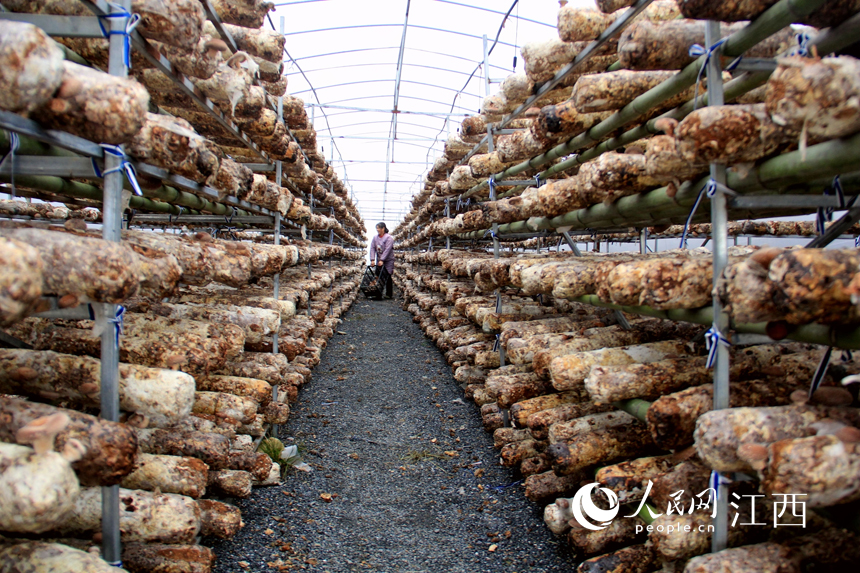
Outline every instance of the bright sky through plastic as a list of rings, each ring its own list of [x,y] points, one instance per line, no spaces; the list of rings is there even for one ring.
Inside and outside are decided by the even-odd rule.
[[[308,109],[316,130],[318,146],[354,195],[371,237],[375,223],[384,219],[392,230],[409,210],[411,197],[423,187],[423,180],[450,134],[455,134],[464,116],[477,114],[485,94],[482,35],[487,35],[490,48],[498,34],[498,43],[490,55],[490,81],[499,82],[512,73],[515,56],[517,73],[525,69],[519,49],[523,44],[557,38],[556,23],[559,6],[558,0],[525,0],[517,2],[500,33],[500,27],[514,0],[375,0],[369,3],[352,0],[275,0],[277,8],[270,16],[278,32],[282,16],[286,38],[285,70],[289,76],[288,93],[316,106]],[[570,4],[594,8],[594,0],[571,0]],[[490,94],[498,92],[497,82],[490,85]]]

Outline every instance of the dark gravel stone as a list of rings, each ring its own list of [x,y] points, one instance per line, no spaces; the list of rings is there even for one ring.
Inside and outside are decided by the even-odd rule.
[[[298,443],[314,472],[287,471],[281,487],[256,488],[248,500],[231,500],[241,508],[245,526],[232,541],[203,540],[217,551],[216,572],[309,570],[335,572],[357,571],[418,572],[571,572],[575,566],[564,540],[556,539],[543,523],[541,507],[525,499],[520,476],[500,465],[491,438],[481,427],[479,409],[465,400],[442,355],[396,301],[358,301],[347,314],[334,337],[329,342],[311,382],[303,388],[288,423],[279,432],[284,444]],[[330,503],[320,496],[331,493]]]

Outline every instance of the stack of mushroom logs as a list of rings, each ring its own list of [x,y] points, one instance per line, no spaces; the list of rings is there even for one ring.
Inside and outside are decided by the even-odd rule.
[[[686,181],[706,175],[710,161],[750,170],[758,160],[858,132],[858,62],[851,57],[782,59],[765,87],[746,95],[743,103],[702,108],[677,121],[659,123],[665,132],[582,165],[576,174],[525,190],[521,196],[469,205],[454,218],[439,217],[446,201],[515,161],[526,159],[584,131],[670,75],[676,70],[690,62],[688,45],[700,42],[703,23],[678,18],[752,19],[774,2],[742,3],[751,12],[738,16],[707,2],[656,2],[621,35],[614,57],[594,65],[603,68],[617,58],[625,70],[598,74],[582,69],[565,101],[527,112],[512,135],[498,136],[494,153],[479,150],[466,165],[455,167],[484,130],[566,63],[615,16],[563,6],[559,18],[560,40],[523,50],[528,76],[507,78],[500,95],[487,99],[482,117],[467,119],[427,178],[425,188],[413,200],[413,210],[395,232],[402,273],[394,274],[409,312],[444,353],[467,397],[475,401],[500,453],[500,462],[522,472],[526,497],[545,506],[545,522],[555,533],[566,536],[581,562],[579,571],[714,571],[804,570],[860,563],[857,534],[841,528],[840,507],[860,499],[860,412],[853,382],[860,366],[850,355],[834,353],[818,390],[809,390],[827,348],[785,341],[792,331],[812,324],[855,327],[860,321],[860,253],[855,249],[733,247],[715,290],[734,324],[766,323],[768,334],[782,343],[730,347],[730,409],[713,410],[713,371],[709,368],[703,326],[627,314],[630,330],[617,323],[617,315],[587,302],[650,307],[653,311],[707,307],[714,296],[712,253],[685,249],[646,254],[515,253],[504,246],[498,259],[489,250],[426,249],[428,240],[536,217],[552,217],[665,185],[670,196]],[[740,516],[728,528],[728,549],[711,554],[712,470],[736,476],[728,490]],[[572,495],[595,480],[625,504],[613,521],[588,527],[575,518]],[[738,223],[729,229],[736,235],[809,236],[809,223]],[[823,28],[858,11],[854,2],[831,2],[807,22]],[[766,57],[782,53],[794,36],[785,31],[757,47]],[[804,503],[805,527],[801,527],[801,511],[778,511],[787,498]],[[590,497],[597,508],[610,509],[610,499],[598,491]],[[631,2],[598,2],[599,7],[625,7]],[[690,233],[709,235],[709,226],[693,227]],[[674,233],[684,230],[665,226],[651,232]],[[523,93],[508,91],[514,85],[524,85]],[[544,65],[548,75],[533,76]]]
[[[313,230],[333,230],[347,244],[359,246],[364,224],[348,196],[347,190],[317,149],[316,136],[301,99],[285,95],[287,77],[281,75],[284,37],[260,27],[272,4],[250,0],[244,3],[215,2],[215,7],[242,51],[230,55],[225,43],[217,38],[211,22],[206,21],[201,3],[197,0],[167,3],[142,0],[133,2],[133,10],[143,17],[137,29],[157,52],[171,62],[178,75],[183,74],[273,160],[282,160],[284,176],[306,196],[313,195],[316,204],[334,210],[335,218],[312,213],[306,202],[272,180],[275,176],[255,174],[241,163],[260,163],[260,159],[175,86],[175,82],[134,52],[131,72],[137,80],[117,78],[63,59],[63,51],[37,27],[3,20],[4,77],[13,88],[0,99],[0,108],[31,117],[49,128],[63,130],[101,143],[126,144],[126,153],[136,160],[163,168],[215,189],[221,198],[232,196],[265,207]],[[81,15],[90,14],[77,0],[57,0],[49,3],[3,0],[2,5],[13,11]],[[58,38],[69,48],[78,52],[96,66],[107,67],[108,41],[101,39]],[[284,96],[283,120],[278,119],[271,96]],[[171,115],[148,113],[149,106],[156,105]],[[295,142],[287,133],[287,128],[294,130]],[[149,181],[140,181],[145,192]]]
[[[679,490],[687,492],[684,500],[707,489],[710,469],[745,472],[758,477],[762,494],[806,494],[809,508],[846,503],[860,498],[858,438],[860,418],[852,393],[838,385],[843,378],[860,372],[860,363],[834,356],[822,386],[808,399],[808,389],[824,349],[793,343],[732,348],[731,409],[711,412],[713,387],[703,343],[693,343],[705,329],[695,324],[629,316],[632,331],[619,327],[610,311],[575,301],[588,294],[621,305],[647,305],[655,309],[699,308],[711,301],[712,264],[709,252],[679,250],[644,256],[630,254],[571,256],[552,254],[494,258],[451,249],[402,256],[406,271],[395,276],[406,296],[406,308],[443,352],[467,395],[479,405],[486,430],[492,431],[504,465],[519,468],[525,480],[525,495],[534,501],[548,504],[545,519],[554,532],[566,535],[582,559],[619,549],[581,565],[584,572],[621,557],[628,563],[647,561],[648,570],[658,570],[664,562],[684,561],[710,550],[710,534],[694,532],[697,525],[710,521],[710,513],[671,515],[664,511]],[[810,323],[858,323],[850,292],[860,294],[859,256],[855,250],[790,250],[734,248],[720,289],[735,322],[771,322],[775,329]],[[646,501],[664,515],[653,523],[692,525],[695,539],[654,532],[635,531],[641,518],[617,519],[607,530],[591,531],[573,522],[566,497],[596,480],[614,491],[622,503],[639,504],[649,479],[654,483]],[[769,528],[731,530],[733,546],[766,541]],[[618,402],[639,399],[643,420],[618,409]],[[510,365],[502,366],[494,346],[497,335]],[[752,553],[781,551],[768,544],[745,548]],[[739,482],[733,492],[749,494],[751,485]],[[503,303],[498,313],[493,290],[500,289]],[[837,558],[857,559],[855,549]],[[505,410],[512,426],[502,427]],[[837,530],[826,523],[826,536]]]
[[[57,560],[79,571],[114,571],[96,556],[101,535],[101,485],[120,485],[120,522],[124,567],[130,571],[210,571],[215,554],[196,543],[200,536],[231,537],[242,525],[239,509],[203,495],[247,497],[253,485],[279,484],[280,471],[268,456],[255,450],[255,439],[263,436],[270,424],[283,424],[339,320],[356,296],[364,253],[347,247],[363,246],[360,218],[344,187],[319,155],[300,100],[290,100],[288,118],[306,131],[302,144],[314,170],[306,164],[297,144],[285,139],[283,122],[272,123],[262,86],[250,85],[261,59],[280,60],[278,38],[247,27],[240,6],[256,7],[255,28],[260,26],[270,4],[213,2],[246,52],[223,59],[221,42],[208,35],[199,1],[134,2],[134,10],[144,16],[138,30],[270,154],[286,163],[285,173],[295,186],[334,211],[335,217],[317,216],[298,196],[238,163],[245,158],[213,134],[206,140],[184,119],[148,113],[151,94],[135,79],[122,79],[63,60],[63,51],[37,27],[0,20],[0,55],[4,86],[0,108],[37,120],[45,126],[99,142],[125,144],[128,155],[215,188],[221,197],[235,196],[275,211],[308,230],[332,230],[346,246],[283,239],[276,245],[254,230],[237,233],[234,241],[220,240],[205,232],[177,235],[125,229],[120,243],[107,242],[85,224],[102,219],[99,210],[74,205],[38,207],[14,200],[1,203],[6,216],[67,220],[63,227],[9,220],[0,224],[0,326],[21,348],[0,348],[0,562],[15,569],[41,570]],[[118,331],[120,422],[100,420],[100,329]],[[32,316],[51,308],[48,295],[63,309],[90,303],[94,320],[56,320]],[[1,2],[10,10],[81,14],[78,2]],[[107,41],[62,39],[97,65],[106,62]],[[100,302],[124,305],[122,318],[100,316]],[[237,89],[221,97],[206,87],[207,76],[216,83]],[[144,59],[134,57],[133,72],[142,79],[151,74]],[[277,55],[254,55],[254,43],[275,44]],[[272,135],[247,127],[259,119],[275,126]],[[281,80],[265,87],[279,96],[286,84]],[[275,276],[280,276],[278,299],[273,298]],[[273,354],[273,335],[278,334],[278,353]],[[20,185],[20,193],[40,191]]]
[[[13,496],[2,504],[5,535],[43,533],[47,538],[74,537],[85,547],[98,539],[100,528],[100,496],[95,486],[119,484],[125,568],[146,571],[155,560],[180,560],[177,570],[209,570],[213,556],[208,549],[193,545],[198,535],[232,536],[242,524],[237,508],[200,497],[206,494],[246,497],[254,484],[279,484],[280,470],[267,455],[254,451],[253,439],[264,434],[268,424],[285,424],[299,387],[307,381],[341,315],[354,300],[361,270],[360,253],[337,246],[275,245],[125,231],[121,244],[109,243],[89,233],[6,225],[0,232],[4,272],[2,322],[6,332],[33,349],[0,349],[0,438],[3,442],[4,491]],[[26,316],[39,310],[41,294],[59,295],[63,307],[89,301],[125,304],[120,349],[120,423],[97,419],[100,390],[100,340],[93,321],[53,320]],[[31,429],[63,420],[64,425],[49,439],[33,444]],[[308,275],[306,263],[335,256],[343,261]],[[280,299],[272,299],[274,274],[281,277]],[[279,353],[271,354],[273,333],[278,333]],[[48,463],[68,468],[62,473],[47,470]]]
[[[701,107],[694,112],[688,103],[683,121],[659,115],[694,98],[694,86],[650,109],[636,120],[650,137],[629,144],[621,151],[608,151],[581,165],[548,176],[549,180],[510,197],[476,204],[458,200],[458,196],[506,169],[548,151],[554,146],[586,133],[640,96],[671,78],[696,58],[688,54],[690,45],[704,43],[704,22],[678,17],[699,17],[692,3],[677,3],[671,0],[655,0],[619,37],[561,81],[565,86],[550,91],[505,127],[516,132],[493,137],[495,150],[488,154],[486,142],[462,165],[458,165],[487,134],[487,125],[499,121],[576,56],[619,15],[565,7],[559,13],[559,38],[521,49],[527,72],[508,76],[501,85],[501,91],[485,100],[481,116],[466,117],[458,134],[448,139],[444,152],[426,176],[424,188],[413,198],[411,211],[396,230],[403,248],[422,244],[432,237],[441,238],[534,218],[550,218],[660,188],[672,198],[682,183],[707,175],[710,162],[739,166],[739,175],[756,162],[800,147],[805,158],[807,146],[853,135],[860,129],[860,117],[853,103],[860,88],[855,80],[860,62],[847,56],[822,59],[796,56],[780,58],[778,67],[766,84],[740,96],[730,105]],[[766,39],[744,55],[750,57],[769,57],[790,52],[796,41],[796,31],[788,27]],[[833,3],[832,13],[815,13],[808,21],[823,28],[854,12],[847,1]],[[530,178],[552,165],[539,163],[512,178],[519,180]],[[500,180],[495,185],[497,195],[519,189]],[[725,37],[743,26],[743,22],[722,25],[721,30]],[[610,72],[597,72],[616,60],[622,69]],[[451,218],[441,217],[447,201],[451,204]],[[698,85],[700,97],[705,94],[705,78]],[[600,138],[604,141],[620,134],[615,130]],[[803,31],[814,38],[817,30],[807,27]],[[636,123],[624,127],[629,133]]]

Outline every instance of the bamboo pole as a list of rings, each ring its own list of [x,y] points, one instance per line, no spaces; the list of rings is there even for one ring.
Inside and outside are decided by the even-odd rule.
[[[15,154],[22,155],[50,156],[61,157],[78,157],[75,153],[64,149],[46,144],[26,136],[19,135],[19,146]],[[4,129],[0,129],[0,153],[6,153],[10,148],[10,136],[8,131]]]
[[[495,174],[491,177],[500,183],[504,178],[514,176],[530,169],[536,169],[556,159],[570,154],[602,139],[614,131],[633,121],[666,100],[677,95],[696,83],[700,69],[705,65],[706,57],[702,56],[669,80],[641,95],[619,111],[586,132],[582,133],[538,156],[511,167],[502,173]],[[736,58],[764,39],[789,25],[800,17],[810,14],[824,4],[826,0],[781,0],[743,29],[728,37],[723,44],[719,53],[724,57]],[[460,195],[462,199],[468,198],[488,187],[488,182],[484,181]]]
[[[583,153],[556,164],[539,174],[541,180],[546,180],[552,176],[593,159],[603,153],[623,147],[648,136],[660,132],[653,126],[660,118],[671,118],[680,121],[694,110],[694,101],[692,100],[683,105],[643,124],[617,137],[608,140]],[[860,26],[860,14],[838,27],[827,31],[814,38],[812,45],[816,46],[820,54],[828,54],[844,48],[852,43]],[[756,72],[744,74],[726,83],[724,87],[726,101],[731,101],[766,83],[771,74],[767,72]],[[519,186],[499,195],[500,199],[520,194],[525,187]],[[698,99],[702,106],[708,105],[708,98],[706,93]],[[612,65],[607,71],[620,70],[620,65]]]
[[[565,227],[576,229],[598,228],[606,225],[625,226],[653,225],[654,218],[686,217],[695,201],[701,188],[708,182],[708,176],[696,181],[683,183],[674,197],[669,197],[666,186],[645,193],[624,197],[611,204],[598,204],[551,218],[536,218],[527,223],[523,221],[499,226],[499,233],[504,234]],[[822,180],[826,186],[834,176],[843,174],[846,165],[860,165],[860,133],[845,139],[829,141],[807,148],[805,160],[799,150],[775,157],[756,167],[743,177],[734,171],[728,174],[727,187],[741,193],[764,190],[802,192],[804,185]],[[481,230],[459,236],[463,238],[479,238],[485,233]],[[703,197],[700,209],[707,210],[709,202],[707,197]],[[853,178],[843,178],[842,184],[852,185]],[[765,215],[756,211],[751,217],[758,218]],[[815,185],[806,185],[807,190],[815,190]]]
[[[860,328],[853,326],[831,326],[819,324],[809,324],[795,327],[789,330],[788,339],[800,342],[838,347],[851,350],[860,349]],[[586,295],[571,300],[591,305],[636,314],[675,321],[682,321],[705,325],[711,325],[713,321],[713,309],[709,307],[687,310],[680,309],[666,310],[658,310],[645,306],[627,306],[604,302],[595,295]],[[767,323],[738,323],[730,322],[730,329],[740,333],[767,335]]]
[[[633,416],[644,423],[647,423],[647,411],[651,404],[650,402],[639,399],[632,399],[616,402],[613,405]]]
[[[177,215],[183,212],[179,207],[209,212],[216,215],[229,215],[234,212],[232,207],[210,201],[202,197],[165,185],[155,189],[143,189],[145,197],[132,196],[129,207]],[[15,179],[20,185],[67,196],[102,201],[103,197],[101,190],[94,186],[49,176],[34,176],[16,175]],[[25,136],[19,136],[20,145],[16,153],[20,155],[66,157],[78,157],[74,153],[46,144]],[[9,135],[7,131],[0,129],[0,154],[9,150]],[[169,209],[148,199],[155,199],[176,206]],[[236,209],[235,216],[249,216],[253,214],[241,209]],[[130,184],[124,179],[124,188],[131,190]]]

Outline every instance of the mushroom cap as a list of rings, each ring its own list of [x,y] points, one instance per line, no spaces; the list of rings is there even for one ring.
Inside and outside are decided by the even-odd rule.
[[[226,52],[229,48],[225,41],[220,39],[214,38],[205,42],[204,47],[207,51],[210,50],[214,50],[222,52]]]
[[[66,428],[70,421],[69,416],[61,411],[57,413],[35,419],[19,429],[16,433],[16,442],[22,443],[32,444],[37,453],[42,453],[53,450],[54,439],[59,432]]]

